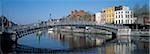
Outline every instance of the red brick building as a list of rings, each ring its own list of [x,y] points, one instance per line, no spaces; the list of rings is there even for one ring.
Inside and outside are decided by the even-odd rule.
[[[83,10],[73,10],[75,11],[71,11],[71,12],[67,17],[71,19],[72,20],[79,20],[90,21],[94,21],[95,19],[93,14],[90,14],[90,13]]]
[[[144,25],[150,25],[150,18],[148,17],[144,17]]]

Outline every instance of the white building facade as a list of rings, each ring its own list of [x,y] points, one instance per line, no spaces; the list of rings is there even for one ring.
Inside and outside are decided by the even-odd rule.
[[[114,15],[115,20],[114,18],[114,24],[134,24],[136,19],[133,15],[133,13],[130,9],[129,11],[129,8],[124,6],[123,5],[122,10],[116,10],[114,14],[115,16]]]
[[[104,24],[105,22],[104,17],[102,17],[102,14],[103,13],[99,12],[95,14],[95,20],[97,24]]]

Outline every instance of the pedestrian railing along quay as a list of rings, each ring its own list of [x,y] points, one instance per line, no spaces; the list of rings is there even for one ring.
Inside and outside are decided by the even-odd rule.
[[[132,29],[131,31],[131,35],[144,36],[150,37],[150,31],[149,33],[150,29]]]

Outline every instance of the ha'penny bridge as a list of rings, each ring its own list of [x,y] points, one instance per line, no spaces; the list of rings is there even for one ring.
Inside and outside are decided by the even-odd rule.
[[[9,38],[15,42],[17,42],[17,40],[28,35],[29,34],[30,34],[46,29],[50,28],[65,27],[65,26],[70,27],[76,27],[74,28],[79,27],[86,27],[84,28],[88,27],[96,29],[106,30],[107,31],[112,32],[112,38],[108,40],[105,41],[109,41],[114,39],[119,37],[117,36],[124,35],[130,35],[131,31],[131,29],[125,26],[120,25],[106,24],[97,24],[93,22],[89,22],[77,21],[72,22],[74,21],[64,21],[66,22],[62,21],[46,21],[48,22],[34,24],[22,25],[15,26],[9,29],[9,30],[13,31],[10,33],[14,34]],[[58,52],[63,51],[70,51],[68,50],[58,50],[44,49],[29,47],[30,46],[18,45],[17,43],[16,49],[17,51],[21,51],[23,50],[25,52],[55,52],[60,51]]]
[[[66,26],[69,27],[86,27],[84,28],[89,27],[91,27],[95,29],[99,29],[104,30],[111,32],[112,32],[112,36],[113,34],[112,38],[117,38],[118,35],[130,35],[131,31],[131,29],[125,26],[119,25],[105,24],[101,24],[101,25],[91,22],[80,22],[82,21],[74,22],[60,22],[62,21],[58,22],[54,21],[55,22],[51,21],[49,22],[48,22],[41,24],[34,24],[22,25],[14,27],[11,28],[12,31],[14,31],[15,35],[12,39],[14,39],[14,41],[25,36],[29,34],[31,34],[38,31],[49,28],[54,28]]]

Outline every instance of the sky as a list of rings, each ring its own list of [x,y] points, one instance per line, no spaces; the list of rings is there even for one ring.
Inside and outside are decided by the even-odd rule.
[[[36,23],[36,22],[50,19],[49,13],[50,15],[50,12],[52,16],[50,16],[54,19],[60,18],[64,16],[67,16],[71,11],[76,9],[79,10],[83,10],[93,13],[93,14],[100,11],[104,8],[115,6],[123,5],[125,6],[132,7],[136,4],[142,5],[143,4],[149,3],[149,0],[0,0],[1,3],[2,1],[2,5],[1,4],[0,7],[3,6],[0,9],[1,10],[3,9],[0,14],[2,13],[5,16],[10,20],[18,24],[25,24]]]
[[[2,14],[2,1],[0,1],[0,17]]]

